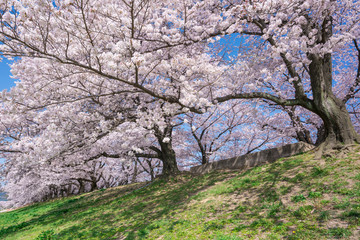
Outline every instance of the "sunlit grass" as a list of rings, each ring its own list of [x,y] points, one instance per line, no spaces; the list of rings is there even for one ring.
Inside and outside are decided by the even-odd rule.
[[[302,154],[267,165],[254,168],[244,172],[220,172],[197,176],[184,175],[165,181],[160,179],[145,188],[139,189],[142,184],[114,188],[33,205],[0,214],[0,239],[149,239],[261,239],[324,239],[356,237],[360,232],[356,232],[360,225],[360,167],[359,154],[355,152],[342,159],[323,159],[321,164],[313,159],[312,154]]]

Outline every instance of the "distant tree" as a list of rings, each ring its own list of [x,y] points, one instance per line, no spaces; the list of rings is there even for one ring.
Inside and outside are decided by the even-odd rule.
[[[267,146],[272,146],[282,138],[281,144],[291,139],[289,132],[278,132],[265,126],[273,123],[270,116],[270,112],[266,112],[260,113],[254,110],[255,102],[251,103],[238,101],[229,101],[225,103],[216,105],[216,107],[209,109],[205,114],[199,114],[189,113],[184,116],[184,121],[188,124],[188,128],[179,129],[183,134],[187,134],[183,152],[184,151],[190,152],[184,156],[190,159],[196,159],[196,162],[203,164],[213,161],[237,156],[250,153],[256,150],[261,149]],[[284,128],[285,124],[277,125],[278,126]]]

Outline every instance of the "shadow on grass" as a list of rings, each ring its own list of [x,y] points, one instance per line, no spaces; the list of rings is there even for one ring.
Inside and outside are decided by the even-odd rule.
[[[50,229],[55,231],[51,239],[117,239],[119,235],[126,235],[130,240],[135,235],[143,239],[147,234],[146,227],[153,221],[166,217],[168,218],[171,211],[185,209],[190,197],[200,191],[204,190],[225,177],[223,174],[214,173],[195,178],[188,176],[181,180],[173,179],[168,182],[161,180],[157,180],[151,185],[136,191],[132,188],[118,189],[109,189],[110,193],[106,191],[101,191],[95,192],[70,199],[60,200],[48,203],[36,204],[36,208],[42,208],[50,207],[49,211],[33,216],[30,220],[6,227],[0,228],[0,239],[24,232],[24,236],[29,229],[38,227],[42,230]],[[14,213],[30,214],[34,206],[29,206],[25,208],[17,210]]]

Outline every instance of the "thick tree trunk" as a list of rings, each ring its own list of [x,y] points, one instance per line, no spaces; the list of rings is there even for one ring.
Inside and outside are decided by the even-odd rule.
[[[351,121],[350,116],[343,101],[342,101],[335,96],[332,90],[332,65],[331,54],[326,54],[322,57],[315,54],[310,54],[308,58],[312,61],[309,67],[309,72],[313,94],[312,111],[320,116],[323,121],[324,127],[324,140],[323,144],[325,149],[332,148],[337,145],[342,144],[352,144],[356,142],[360,142],[360,137],[356,132]]]
[[[157,139],[161,149],[158,153],[159,155],[159,159],[162,161],[163,167],[161,175],[165,177],[172,176],[179,174],[180,172],[177,165],[175,151],[173,150],[172,143],[172,130],[173,128],[169,122],[168,125],[163,131],[158,128],[160,127],[156,127],[154,128],[155,132],[155,135]],[[168,141],[164,141],[165,138],[168,138]]]
[[[330,148],[340,143],[345,144],[352,144],[356,142],[360,142],[359,136],[355,130],[351,121],[350,116],[348,112],[344,103],[339,99],[334,96],[329,96],[322,99],[316,105],[316,113],[320,116],[323,121],[324,126],[323,131],[323,136],[321,140],[326,144],[325,148]]]
[[[174,150],[173,150],[171,142],[165,143],[162,142],[160,145],[161,147],[161,160],[163,164],[162,175],[165,176],[173,176],[179,174],[180,172],[177,165],[176,159],[176,155]]]
[[[317,146],[318,146],[326,140],[325,131],[325,129],[324,124],[321,124],[317,129],[317,136],[316,136],[317,138],[315,144]]]

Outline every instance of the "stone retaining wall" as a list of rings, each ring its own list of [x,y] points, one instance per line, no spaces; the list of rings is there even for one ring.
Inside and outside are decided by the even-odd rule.
[[[198,166],[192,167],[190,170],[191,173],[202,174],[210,172],[214,170],[227,169],[246,169],[264,164],[273,162],[280,158],[287,157],[300,153],[308,151],[314,148],[314,146],[303,142],[297,142],[299,143],[290,144],[275,148],[265,150],[228,159],[218,161]]]

